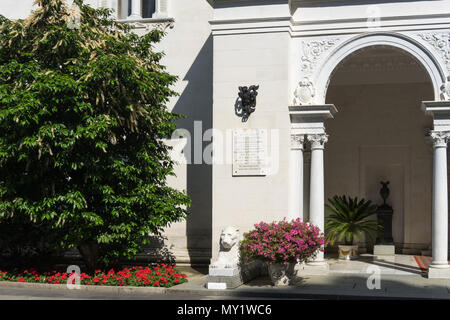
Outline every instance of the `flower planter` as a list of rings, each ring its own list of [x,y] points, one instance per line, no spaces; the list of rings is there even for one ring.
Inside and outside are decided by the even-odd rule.
[[[269,263],[268,266],[268,270],[271,281],[274,286],[287,286],[291,284],[293,277],[294,279],[295,273],[294,269],[295,267],[295,263],[290,263],[286,264],[282,263]]]
[[[359,256],[359,252],[358,245],[339,245],[338,248],[339,255],[339,259],[346,260],[350,260],[357,259]]]
[[[255,225],[255,229],[244,234],[243,240],[240,244],[240,255],[244,263],[254,260],[260,260],[266,262],[268,267],[267,270],[274,286],[286,286],[290,284],[295,274],[294,269],[297,261],[302,262],[314,258],[326,245],[323,234],[318,227],[302,221],[298,218],[289,222],[284,219],[278,222],[275,221],[270,223],[261,222]]]

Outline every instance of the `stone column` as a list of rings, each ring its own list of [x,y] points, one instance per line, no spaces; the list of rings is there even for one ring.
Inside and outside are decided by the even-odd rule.
[[[330,104],[325,104],[321,105],[298,105],[289,107],[289,112],[291,123],[291,135],[306,135],[306,139],[311,142],[311,162],[309,170],[310,174],[309,189],[306,185],[303,190],[309,193],[309,210],[307,207],[303,212],[304,218],[309,216],[309,221],[323,230],[324,226],[324,170],[323,155],[324,145],[327,141],[328,136],[325,133],[325,123],[326,119],[333,118],[337,111],[334,105]],[[299,274],[304,275],[323,274],[328,272],[328,265],[324,260],[324,256],[323,252],[319,252],[315,261],[299,264],[296,267]],[[303,202],[308,203],[307,198]]]
[[[131,15],[126,19],[131,20],[135,20],[142,19],[142,13],[141,4],[141,0],[131,0]]]
[[[306,135],[311,144],[311,164],[310,187],[310,210],[309,212],[311,224],[318,226],[323,233],[324,231],[324,165],[323,158],[324,146],[328,139],[328,135],[323,133],[321,134]],[[324,252],[319,252],[315,260],[312,264],[317,265],[325,265],[324,256]]]
[[[429,269],[429,278],[437,277],[441,279],[443,272],[450,277],[448,261],[448,207],[447,154],[447,143],[450,136],[450,132],[433,131],[430,135],[433,142],[433,179],[432,212],[432,263]]]
[[[289,180],[290,184],[289,193],[289,220],[299,218],[304,219],[303,214],[303,202],[304,196],[303,192],[304,174],[303,168],[304,164],[303,156],[304,140],[305,140],[304,135],[300,134],[292,134],[291,137],[290,165],[290,173]]]
[[[155,18],[167,18],[168,16],[168,0],[156,0],[155,4],[156,4],[155,8],[155,12],[153,16]]]

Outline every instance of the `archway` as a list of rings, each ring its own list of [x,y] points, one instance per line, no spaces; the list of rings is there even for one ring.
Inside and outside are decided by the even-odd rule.
[[[432,127],[432,121],[421,109],[421,101],[436,99],[443,76],[433,58],[424,51],[412,53],[410,45],[405,47],[406,40],[397,41],[387,44],[387,36],[381,34],[376,41],[369,42],[365,41],[350,47],[342,47],[335,52],[336,61],[331,61],[323,67],[331,76],[324,87],[326,94],[325,102],[335,104],[339,112],[334,119],[327,122],[327,132],[330,137],[325,150],[325,194],[326,200],[336,194],[363,197],[380,204],[381,200],[379,195],[380,181],[390,180],[391,195],[388,201],[394,207],[393,235],[397,248],[406,252],[417,253],[428,248],[431,241],[431,190],[432,156],[431,149],[425,138],[425,130]]]
[[[393,48],[401,49],[403,52],[408,53],[422,66],[427,73],[433,86],[433,98],[430,100],[440,100],[440,89],[442,84],[446,82],[446,78],[443,71],[443,67],[429,50],[420,43],[407,36],[401,34],[388,32],[382,32],[378,33],[369,33],[353,37],[337,46],[316,73],[316,77],[313,78],[316,85],[317,101],[319,104],[325,102],[326,94],[332,75],[335,71],[338,65],[351,54],[357,51],[368,47],[379,46],[387,46]]]

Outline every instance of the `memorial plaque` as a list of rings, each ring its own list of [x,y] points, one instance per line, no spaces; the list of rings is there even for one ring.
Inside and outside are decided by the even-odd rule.
[[[265,176],[267,172],[267,129],[240,129],[233,131],[233,176]]]

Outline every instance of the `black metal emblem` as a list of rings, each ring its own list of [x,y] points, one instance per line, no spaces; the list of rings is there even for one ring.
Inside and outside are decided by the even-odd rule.
[[[256,108],[256,97],[258,94],[257,90],[259,89],[259,85],[257,86],[253,85],[249,87],[245,86],[243,87],[239,87],[239,98],[241,99],[242,109],[242,115],[243,119],[247,119],[250,115],[250,114],[254,112]]]

